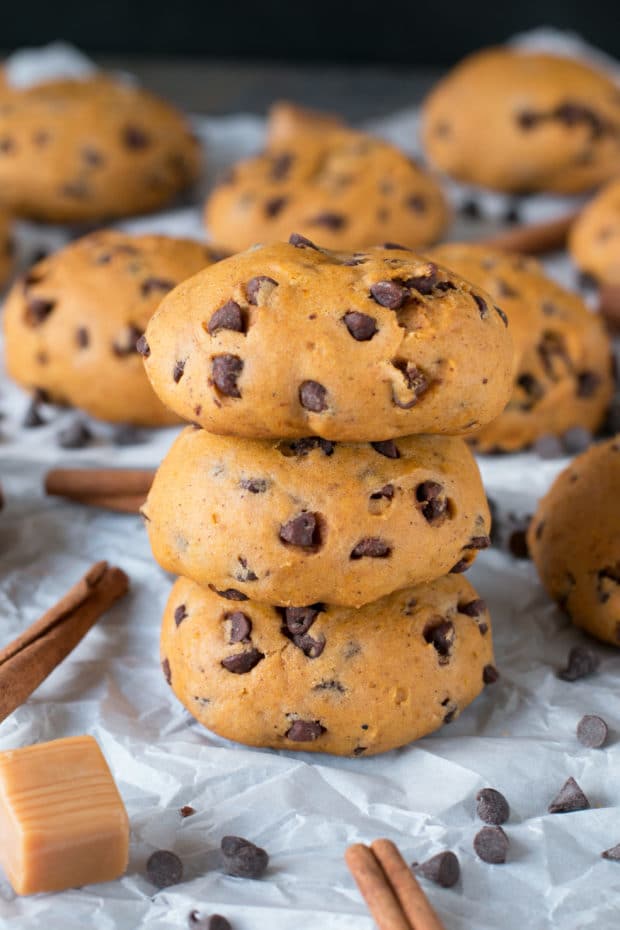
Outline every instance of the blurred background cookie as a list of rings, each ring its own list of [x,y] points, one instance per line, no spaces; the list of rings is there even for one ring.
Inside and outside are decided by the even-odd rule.
[[[154,396],[135,345],[163,296],[177,284],[217,259],[213,251],[197,241],[152,235],[133,236],[110,230],[89,234],[33,266],[13,287],[5,303],[4,320],[6,366],[10,376],[27,389],[42,391],[51,401],[77,407],[102,420],[152,426],[175,422],[177,418]]]
[[[571,229],[569,237],[569,250],[574,261],[580,270],[600,284],[620,287],[620,179],[604,187],[583,209]]]
[[[575,193],[595,188],[620,172],[620,97],[617,86],[608,76],[579,60],[552,54],[500,47],[477,51],[465,59],[440,80],[425,102],[422,117],[422,139],[425,151],[432,165],[456,179],[500,191],[526,193],[541,191],[564,193]]]

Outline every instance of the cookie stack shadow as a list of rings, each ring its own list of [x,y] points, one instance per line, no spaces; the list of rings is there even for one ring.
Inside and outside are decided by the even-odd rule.
[[[447,270],[400,247],[374,248],[355,253],[331,253],[299,235],[288,242],[254,248],[205,269],[164,298],[140,345],[151,384],[167,407],[194,424],[180,434],[160,467],[143,511],[154,555],[162,567],[181,576],[174,585],[164,614],[161,641],[163,672],[176,695],[199,721],[219,735],[250,745],[363,756],[402,746],[453,720],[496,677],[487,605],[462,574],[489,543],[489,510],[475,460],[460,435],[480,429],[503,410],[512,388],[512,348],[506,318],[489,296]]]

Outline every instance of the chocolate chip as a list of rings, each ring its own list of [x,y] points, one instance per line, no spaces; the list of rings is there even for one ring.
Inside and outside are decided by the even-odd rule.
[[[320,634],[318,638],[314,638],[308,634],[291,636],[285,628],[283,631],[291,640],[307,657],[312,659],[317,658],[323,653],[326,643],[325,635]]]
[[[478,307],[480,316],[483,320],[487,317],[489,313],[488,306],[487,302],[480,296],[474,293],[473,292],[472,296],[474,300]]]
[[[308,221],[311,225],[322,226],[333,231],[338,231],[342,229],[346,226],[347,220],[345,216],[341,214],[330,212],[324,212],[317,215]]]
[[[84,146],[81,151],[81,158],[86,164],[92,167],[98,167],[105,163],[105,157],[101,151],[91,146]]]
[[[232,588],[221,590],[216,589],[213,585],[209,584],[208,588],[219,596],[228,600],[239,601],[244,601],[248,600],[248,596],[236,589]]]
[[[232,876],[244,878],[259,879],[265,872],[269,863],[269,857],[266,851],[247,840],[236,836],[225,836],[221,841],[221,847],[224,863],[225,872]]]
[[[197,812],[191,805],[183,805],[179,810],[180,815],[184,819],[193,815]]]
[[[319,614],[325,610],[325,606],[321,603],[317,603],[312,605],[303,607],[296,607],[276,608],[283,618],[286,628],[291,635],[303,635],[309,630]]]
[[[311,380],[306,380],[300,385],[299,392],[299,399],[302,407],[312,412],[322,412],[327,409],[327,391],[325,387],[318,382]]]
[[[245,332],[244,318],[242,309],[239,304],[232,300],[228,300],[225,304],[215,311],[211,317],[207,326],[207,330],[210,336],[223,329],[238,332]]]
[[[380,489],[370,494],[370,500],[379,500],[383,499],[392,500],[394,496],[394,486],[391,484],[386,484]]]
[[[194,910],[188,916],[188,927],[194,930],[233,930],[230,923],[223,915],[214,914],[207,917],[201,917],[198,911]]]
[[[323,680],[316,684],[312,688],[313,691],[334,691],[340,693],[345,693],[346,689],[339,681],[332,679],[327,680]]]
[[[161,666],[164,677],[168,685],[172,684],[171,683],[171,669],[169,661],[167,658],[164,658],[161,663]]]
[[[544,395],[544,391],[538,379],[529,373],[523,373],[516,378],[516,385],[524,391],[528,398],[529,406],[531,406]]]
[[[519,528],[512,531],[508,539],[508,549],[515,558],[522,559],[526,559],[530,558],[529,547],[527,541],[527,528]]]
[[[585,371],[578,374],[577,379],[577,396],[581,398],[588,398],[594,395],[601,382],[600,376],[591,371]]]
[[[115,354],[120,357],[128,356],[139,352],[137,345],[143,334],[141,329],[130,323],[125,328],[116,338],[112,347]]]
[[[288,197],[282,196],[279,196],[268,199],[265,203],[264,208],[266,216],[270,218],[275,218],[285,207],[288,201]]]
[[[493,665],[489,664],[484,667],[483,672],[483,682],[485,685],[492,684],[496,683],[500,677],[498,671]]]
[[[47,421],[43,418],[40,412],[40,406],[36,397],[30,401],[21,424],[25,428],[35,428],[46,424]]]
[[[261,291],[270,291],[279,284],[272,278],[265,275],[256,276],[249,280],[245,286],[245,292],[248,303],[254,306],[258,305],[259,298]]]
[[[394,359],[391,364],[403,374],[407,389],[413,392],[413,398],[405,402],[401,400],[393,395],[393,402],[402,409],[409,409],[416,405],[420,397],[427,391],[430,386],[428,378],[413,362],[402,359]]]
[[[298,248],[309,248],[314,250],[319,251],[319,249],[313,242],[302,235],[297,233],[293,233],[289,238],[289,244],[290,244]]]
[[[329,457],[333,454],[336,443],[317,437],[304,437],[290,442],[281,443],[278,448],[285,455],[306,456],[310,452],[316,449],[322,450],[323,454]]]
[[[384,456],[391,459],[396,459],[400,458],[400,452],[394,440],[384,440],[386,441],[371,442],[370,444],[375,451]]]
[[[358,560],[364,557],[377,558],[386,558],[390,556],[392,551],[392,547],[382,539],[378,537],[365,537],[358,542],[351,552],[349,558],[352,560]]]
[[[613,861],[620,861],[620,844],[617,844],[601,853],[602,858]]]
[[[240,568],[236,569],[234,573],[235,579],[242,582],[250,582],[255,581],[259,578],[254,571],[248,567],[247,559],[239,555],[238,560],[240,564]]]
[[[139,354],[145,358],[148,358],[150,355],[150,348],[145,336],[142,334],[136,343],[136,350]]]
[[[427,879],[445,888],[453,887],[458,881],[460,876],[460,865],[457,857],[452,851],[444,851],[437,854],[421,864],[413,864],[414,871]]]
[[[286,738],[293,741],[304,742],[312,742],[319,738],[322,734],[326,732],[326,728],[321,725],[319,721],[313,721],[295,720],[285,734]]]
[[[588,748],[601,748],[607,740],[608,734],[608,728],[606,723],[601,717],[594,715],[585,715],[579,722],[577,728],[577,738],[581,744]]]
[[[85,327],[79,327],[76,331],[75,336],[77,344],[79,348],[84,348],[88,347],[90,341],[90,337],[89,330]]]
[[[162,889],[182,882],[183,872],[183,866],[181,861],[177,855],[171,851],[167,850],[157,850],[151,854],[146,863],[146,871],[148,879],[158,888]]]
[[[241,479],[239,482],[239,486],[253,494],[265,493],[268,486],[268,481],[265,479],[260,479],[257,478],[253,479]]]
[[[376,319],[366,314],[355,311],[348,311],[342,318],[351,336],[358,341],[370,341],[377,331]]]
[[[234,612],[225,614],[223,617],[231,623],[229,643],[233,644],[241,642],[244,643],[249,643],[252,627],[252,623],[249,617],[244,613],[239,610]]]
[[[241,392],[237,384],[237,381],[243,369],[244,365],[242,359],[235,355],[228,353],[214,356],[212,360],[212,372],[213,382],[220,392],[226,396],[237,398],[241,398]]]
[[[419,213],[424,213],[427,208],[427,200],[423,195],[415,194],[408,197],[405,204],[414,212]]]
[[[479,598],[466,603],[458,605],[458,612],[466,615],[470,617],[475,618],[486,612],[487,608],[486,602],[483,599]]]
[[[304,511],[280,527],[279,536],[282,541],[288,544],[305,548],[311,547],[320,544],[321,539],[319,519],[317,514],[310,512]]]
[[[534,444],[533,449],[540,458],[545,459],[553,459],[562,457],[564,453],[562,444],[558,438],[550,434],[545,434],[537,439]]]
[[[580,426],[576,426],[568,429],[562,436],[562,442],[565,452],[570,455],[575,455],[586,450],[593,443],[593,436],[590,430]]]
[[[27,325],[34,327],[41,325],[47,318],[54,309],[56,305],[56,301],[51,299],[30,295],[26,295],[26,304],[25,321]]]
[[[232,655],[222,660],[221,665],[228,671],[234,674],[244,674],[250,672],[264,658],[264,654],[254,647],[253,649]]]
[[[175,624],[178,627],[188,616],[185,604],[181,604],[175,608],[174,614],[174,618]]]
[[[471,537],[468,544],[463,548],[467,549],[478,550],[483,550],[490,547],[491,543],[490,537],[486,535],[477,536]]]
[[[470,559],[462,558],[451,568],[449,573],[463,573],[470,568],[472,563]]]
[[[482,861],[492,864],[501,864],[505,862],[509,846],[509,841],[507,836],[500,826],[485,826],[478,832],[474,838],[473,845],[475,852]]]
[[[423,637],[426,642],[434,647],[439,656],[440,664],[444,664],[448,661],[455,638],[455,630],[454,625],[451,621],[441,618],[437,618],[428,622],[425,626],[423,632]]]
[[[179,383],[184,374],[186,359],[182,359],[175,362],[173,369],[173,379],[175,383]]]
[[[140,288],[142,296],[147,297],[154,293],[167,293],[176,287],[176,282],[169,279],[160,278],[154,276],[150,276],[141,282]]]
[[[133,150],[143,150],[150,145],[151,139],[148,133],[140,127],[131,124],[124,127],[121,135],[122,141],[126,148]]]
[[[509,819],[510,813],[509,805],[504,795],[495,789],[491,788],[486,788],[479,791],[476,796],[478,817],[486,823],[494,825],[500,825],[504,823]]]
[[[127,424],[121,424],[114,429],[113,438],[113,443],[117,446],[129,446],[141,444],[146,441],[144,434],[137,429],[133,425]]]
[[[548,812],[552,814],[574,812],[589,809],[591,804],[574,778],[569,777],[558,794],[549,805]]]
[[[58,444],[65,449],[78,449],[83,448],[89,444],[94,437],[90,429],[82,419],[76,419],[70,424],[58,432],[57,437]]]
[[[448,511],[448,502],[444,496],[441,496],[444,489],[442,485],[437,482],[428,480],[418,485],[416,489],[416,499],[421,505],[419,509],[427,521],[432,524],[442,522]]]
[[[496,305],[494,305],[494,309],[506,327],[508,327],[509,323],[508,317],[502,309]]]
[[[558,672],[558,677],[565,681],[573,682],[590,675],[597,671],[600,663],[599,657],[590,649],[584,646],[573,646],[570,651],[568,657],[567,667]]]
[[[408,289],[395,281],[386,280],[377,282],[370,287],[370,295],[378,304],[384,307],[395,310],[401,309],[410,297]]]
[[[272,159],[270,171],[270,176],[272,180],[281,180],[285,179],[289,172],[294,160],[294,155],[288,152],[283,152],[273,157]]]

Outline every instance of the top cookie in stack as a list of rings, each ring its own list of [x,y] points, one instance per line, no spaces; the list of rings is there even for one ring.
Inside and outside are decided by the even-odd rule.
[[[501,412],[511,392],[513,350],[504,314],[487,294],[440,266],[399,247],[372,248],[353,253],[330,252],[295,234],[289,242],[257,247],[218,263],[180,285],[163,300],[139,345],[155,392],[175,413],[198,424],[180,435],[159,470],[144,510],[154,555],[163,567],[186,577],[175,584],[164,619],[162,645],[164,673],[179,697],[199,720],[220,734],[255,745],[368,755],[404,744],[453,719],[495,676],[487,607],[461,575],[488,541],[489,512],[476,464],[464,441],[453,435],[478,430]]]

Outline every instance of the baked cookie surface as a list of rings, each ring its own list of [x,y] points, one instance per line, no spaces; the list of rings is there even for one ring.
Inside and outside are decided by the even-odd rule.
[[[160,466],[143,511],[154,555],[161,567],[221,591],[267,603],[301,606],[319,601],[356,607],[405,586],[439,577],[454,568],[461,572],[473,562],[478,550],[489,545],[489,512],[476,462],[463,440],[451,437],[411,437],[373,445],[334,443],[309,437],[298,441],[254,441],[218,436],[190,427],[180,434]]]
[[[590,448],[586,452],[576,457],[556,479],[546,496],[541,499],[528,531],[529,549],[543,584],[552,598],[566,611],[575,625],[604,641],[620,647],[620,477],[620,436]]]
[[[532,258],[492,250],[473,244],[449,243],[429,251],[427,257],[446,266],[485,291],[503,308],[509,320],[515,355],[515,372],[513,394],[505,410],[495,420],[473,436],[472,440],[479,451],[516,451],[527,447],[546,434],[561,436],[568,429],[579,425],[595,433],[604,419],[613,391],[612,355],[610,342],[601,319],[590,311],[579,296],[563,288],[546,275],[541,264]]]
[[[391,241],[413,247],[437,241],[448,222],[448,208],[438,182],[402,152],[389,143],[341,125],[332,117],[281,104],[272,110],[265,153],[235,164],[224,181],[211,193],[205,208],[205,222],[213,239],[232,252],[242,251],[257,242],[269,243],[287,239],[293,231],[319,239],[326,248],[356,249]]]
[[[468,57],[448,73],[431,92],[423,107],[422,136],[425,151],[432,165],[458,180],[502,191],[524,193],[539,191],[575,193],[591,189],[620,173],[620,90],[609,77],[578,60],[551,54],[498,47],[482,50]]]
[[[176,696],[203,725],[220,735],[248,745],[359,756],[387,751],[422,737],[455,718],[497,675],[494,666],[490,620],[484,603],[464,577],[452,576],[392,594],[358,611],[319,604],[295,612],[252,602],[234,604],[184,578],[176,581],[164,615],[161,639],[162,669]]]
[[[180,416],[213,432],[257,438],[294,438],[315,435],[334,440],[369,441],[421,433],[470,433],[496,417],[503,410],[511,391],[513,350],[506,318],[489,297],[451,273],[404,249],[373,248],[359,253],[336,253],[321,249],[302,237],[292,237],[292,243],[257,247],[223,261],[185,282],[164,300],[146,331],[145,365],[154,389],[166,405]]]
[[[193,241],[153,235],[134,236],[111,230],[89,234],[34,265],[12,288],[4,308],[5,358],[9,375],[27,389],[43,389],[53,402],[75,406],[102,420],[155,427],[178,421],[163,405],[151,390],[136,344],[163,295],[177,284],[215,260],[217,256],[206,245]]]
[[[569,250],[575,263],[580,269],[601,284],[620,285],[620,179],[604,187],[582,210],[571,229],[569,237]]]
[[[137,87],[105,76],[98,76],[83,80],[55,80],[22,89],[4,87],[0,91],[0,202],[18,215],[47,222],[74,223],[105,220],[120,216],[151,211],[166,204],[196,179],[200,168],[200,148],[183,116],[165,102]]]

